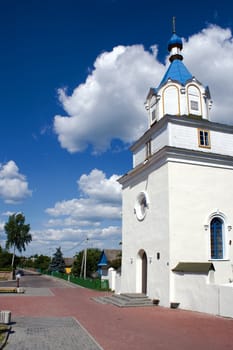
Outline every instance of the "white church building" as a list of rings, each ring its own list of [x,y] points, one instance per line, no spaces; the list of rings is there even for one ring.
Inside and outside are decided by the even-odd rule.
[[[148,115],[148,129],[131,147],[133,158],[133,168],[119,179],[122,189],[123,200],[122,217],[122,260],[121,293],[144,293],[162,306],[186,309],[233,317],[233,141],[233,126],[212,122],[210,117],[211,99],[209,89],[205,86],[190,73],[183,63],[181,39],[174,31],[167,47],[170,53],[170,65],[158,87],[149,89],[145,104]]]

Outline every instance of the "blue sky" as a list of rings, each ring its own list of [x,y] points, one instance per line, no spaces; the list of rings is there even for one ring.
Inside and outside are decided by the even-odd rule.
[[[209,85],[213,101],[212,120],[233,124],[232,110],[233,50],[232,30],[233,26],[233,4],[227,0],[219,1],[196,1],[187,7],[183,1],[173,1],[159,2],[147,0],[142,1],[114,0],[82,1],[0,0],[0,91],[1,97],[0,164],[0,244],[4,246],[5,235],[3,227],[10,213],[23,212],[31,228],[33,239],[25,254],[52,254],[60,245],[65,256],[71,256],[84,247],[83,241],[88,237],[88,247],[117,248],[121,239],[121,189],[116,179],[132,168],[131,155],[127,148],[147,129],[147,118],[144,103],[149,87],[158,85],[168,65],[167,43],[172,33],[172,17],[176,15],[176,31],[184,40],[184,63],[192,74],[205,85]]]

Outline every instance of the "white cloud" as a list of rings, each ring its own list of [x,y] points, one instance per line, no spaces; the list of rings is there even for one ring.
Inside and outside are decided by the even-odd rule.
[[[205,85],[209,86],[213,103],[211,114],[211,120],[222,123],[233,124],[232,102],[233,90],[233,86],[232,82],[233,78],[233,40],[231,31],[229,29],[225,29],[212,25],[199,33],[189,38],[184,44],[184,62],[194,76]]]
[[[101,221],[105,219],[113,220],[120,218],[119,206],[107,203],[102,202],[98,202],[92,199],[88,199],[80,198],[79,199],[73,198],[75,199],[61,201],[56,203],[54,207],[46,209],[46,211],[49,215],[57,217],[58,216],[68,216],[75,217],[78,221],[78,219],[91,221]]]
[[[121,187],[117,181],[120,175],[112,175],[108,180],[104,173],[97,169],[93,169],[89,175],[83,174],[78,181],[79,188],[83,193],[85,195],[103,203],[104,202],[121,203]]]
[[[51,216],[60,219],[56,223],[60,225],[62,224],[60,217],[65,217],[65,224],[69,223],[73,225],[84,225],[84,223],[88,226],[98,225],[105,220],[119,220],[121,217],[121,186],[117,181],[118,175],[112,175],[109,179],[101,170],[94,169],[87,175],[83,174],[77,182],[82,195],[82,197],[57,202],[54,207],[46,209],[46,212]]]
[[[84,227],[91,226],[96,227],[100,226],[100,222],[93,222],[86,220],[80,220],[77,218],[73,217],[69,216],[71,217],[61,218],[54,218],[50,219],[46,225],[46,226],[51,227],[64,227],[73,226]]]
[[[45,209],[50,218],[43,230],[31,230],[32,238],[32,242],[28,246],[26,251],[27,255],[44,254],[51,256],[56,250],[56,248],[61,247],[64,256],[72,256],[78,251],[83,250],[85,247],[102,249],[107,246],[109,248],[119,248],[119,243],[121,240],[121,186],[116,180],[121,176],[114,174],[108,178],[104,172],[94,168],[89,174],[83,174],[77,181],[78,187],[77,198],[62,201],[55,203],[53,207]]]
[[[54,128],[58,136],[61,146],[71,152],[81,151],[85,150],[90,143],[96,152],[105,151],[111,145],[111,140],[117,138],[127,143],[132,141],[144,132],[147,123],[143,103],[149,87],[158,80],[162,73],[163,67],[156,59],[156,47],[153,47],[153,54],[145,51],[142,45],[134,45],[132,46],[117,46],[110,52],[103,53],[95,60],[93,72],[88,76],[85,83],[78,86],[73,92],[71,96],[68,97],[65,90],[59,90],[59,98],[68,116],[55,116],[54,123]]]
[[[97,248],[102,249],[107,245],[111,247],[113,246],[119,249],[119,243],[121,240],[121,228],[118,226],[110,226],[102,228],[84,229],[85,228],[78,229],[72,228],[50,229],[38,231],[31,231],[33,239],[27,249],[27,255],[42,254],[51,256],[56,250],[56,248],[61,247],[64,256],[73,256],[77,252],[84,249],[85,247],[90,248]]]
[[[53,207],[45,209],[50,218],[47,224],[47,229],[33,232],[33,240],[27,250],[29,253],[37,250],[40,246],[44,245],[44,251],[53,249],[55,251],[56,247],[61,246],[64,254],[71,255],[80,250],[84,249],[84,241],[88,236],[88,246],[102,248],[107,245],[109,247],[117,247],[121,239],[121,186],[116,180],[121,176],[115,174],[107,178],[104,172],[95,168],[88,174],[84,174],[77,180],[79,195],[75,198],[58,202]]]
[[[5,222],[0,222],[0,232],[4,232],[4,230]]]
[[[25,176],[19,173],[19,169],[15,162],[11,159],[8,163],[4,164],[0,164],[0,195],[6,203],[16,203],[22,200],[26,197],[31,196],[32,192],[28,187],[28,183]]]
[[[91,144],[95,152],[102,152],[109,148],[113,139],[119,139],[126,143],[130,143],[139,137],[147,127],[147,115],[143,105],[150,86],[157,87],[165,71],[166,67],[157,60],[157,46],[152,46],[152,52],[145,51],[142,45],[133,45],[131,46],[117,46],[110,52],[104,52],[95,60],[93,72],[89,75],[84,83],[79,85],[73,92],[71,96],[67,95],[65,89],[59,89],[59,98],[68,116],[54,116],[54,129],[58,137],[61,146],[71,152],[82,152]],[[233,80],[233,44],[231,31],[217,26],[210,26],[190,37],[184,44],[184,63],[195,77],[205,85],[209,85],[214,104],[212,114],[212,120],[233,124],[232,110]]]

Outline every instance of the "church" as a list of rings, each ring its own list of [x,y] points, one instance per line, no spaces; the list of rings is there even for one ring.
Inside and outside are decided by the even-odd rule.
[[[211,121],[211,108],[212,102],[209,88],[201,83],[199,79],[193,76],[183,63],[182,49],[184,44],[174,29],[168,44],[170,64],[158,87],[150,88],[145,103],[146,113],[148,117],[148,129],[131,147],[133,161],[132,169],[119,179],[122,189],[122,260],[121,293],[143,293],[160,305],[166,307],[175,307],[233,317],[233,147],[233,126]]]

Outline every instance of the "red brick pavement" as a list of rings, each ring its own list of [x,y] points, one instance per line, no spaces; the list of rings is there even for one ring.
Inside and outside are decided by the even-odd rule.
[[[0,310],[11,310],[13,320],[15,316],[55,317],[60,316],[73,316],[78,320],[105,350],[161,350],[179,350],[203,350],[228,350],[233,349],[233,320],[204,314],[180,310],[168,309],[160,307],[124,308],[119,308],[112,305],[98,303],[91,298],[95,296],[103,295],[103,293],[93,291],[81,288],[52,288],[53,296],[0,296]]]

